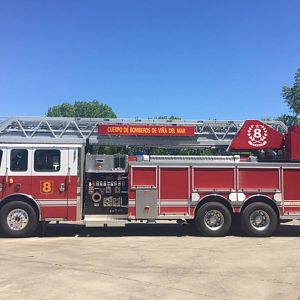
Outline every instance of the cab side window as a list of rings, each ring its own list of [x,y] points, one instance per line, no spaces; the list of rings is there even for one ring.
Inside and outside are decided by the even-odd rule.
[[[40,150],[36,150],[34,154],[34,170],[38,172],[57,172],[60,170],[61,162],[60,151],[58,150],[52,150],[42,149]]]
[[[25,149],[13,149],[12,151],[11,149],[10,166],[10,170],[12,171],[16,171],[23,172],[27,171],[28,167],[28,151]]]

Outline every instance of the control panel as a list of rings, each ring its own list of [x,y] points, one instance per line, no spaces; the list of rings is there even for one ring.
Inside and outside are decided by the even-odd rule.
[[[86,173],[85,188],[85,214],[116,214],[120,215],[124,214],[128,214],[128,177],[127,173],[119,172],[113,173]]]

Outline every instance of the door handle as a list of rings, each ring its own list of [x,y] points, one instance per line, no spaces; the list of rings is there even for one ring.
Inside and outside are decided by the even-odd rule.
[[[62,182],[59,186],[59,190],[60,192],[64,192],[65,190],[65,184],[63,183]]]

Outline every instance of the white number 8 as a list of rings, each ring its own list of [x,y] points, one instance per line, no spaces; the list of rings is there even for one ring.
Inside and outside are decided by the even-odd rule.
[[[258,129],[254,129],[253,133],[254,131],[254,136],[253,134],[254,138],[259,139],[257,138],[261,138],[262,134],[261,136],[261,129],[257,128]]]

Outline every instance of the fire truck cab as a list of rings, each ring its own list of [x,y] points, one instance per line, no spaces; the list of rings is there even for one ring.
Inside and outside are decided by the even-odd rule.
[[[80,190],[80,178],[82,145],[60,145],[42,144],[38,145],[28,144],[2,144],[0,147],[0,191],[1,203],[0,222],[2,230],[7,234],[11,231],[16,235],[30,235],[34,233],[36,225],[39,221],[46,221],[54,219],[59,220],[77,220],[77,205],[82,202],[77,201],[77,194]],[[26,207],[24,210],[19,206]],[[35,221],[31,224],[31,220]]]
[[[277,228],[280,220],[300,218],[300,174],[299,127],[288,129],[281,122],[265,123],[257,121],[215,123],[200,121],[177,121],[172,124],[155,120],[135,121],[107,119],[13,118],[0,122],[0,228],[3,235],[13,237],[24,237],[33,235],[43,222],[58,221],[80,221],[90,227],[123,226],[130,222],[140,221],[173,220],[190,222],[204,236],[222,236],[227,234],[235,218],[241,219],[241,226],[247,234],[255,236],[271,236]],[[130,156],[118,154],[114,155],[91,154],[86,150],[89,143],[107,145],[147,145],[163,147],[191,148],[200,147],[228,147],[232,150],[285,151],[283,156],[262,159],[252,156],[229,155],[209,156],[142,155]]]

